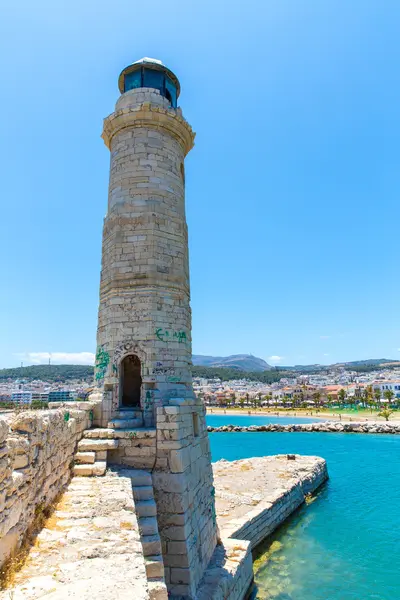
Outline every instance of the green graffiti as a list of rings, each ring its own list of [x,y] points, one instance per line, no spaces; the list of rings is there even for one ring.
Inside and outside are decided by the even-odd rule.
[[[96,377],[95,375],[96,380],[100,380],[104,379],[105,374],[110,360],[109,353],[105,350],[103,346],[99,346],[97,350],[96,357],[95,367],[96,373]]]
[[[172,376],[168,376],[167,378],[167,382],[173,383],[177,383],[180,382],[180,377]]]
[[[70,418],[70,414],[69,412],[65,412],[64,415],[64,421],[67,422],[68,422]]]
[[[212,498],[211,508],[211,512],[213,523],[215,526],[217,522],[216,516],[215,501],[215,489],[213,485],[211,488],[211,494],[210,494]]]
[[[187,337],[185,332],[181,330],[172,332],[166,329],[160,327],[155,330],[155,334],[157,338],[161,341],[166,342],[177,341],[180,343],[187,343]]]
[[[146,391],[145,400],[145,404],[144,408],[148,410],[152,403],[152,402],[154,395],[152,391],[148,390]]]
[[[118,369],[116,365],[117,364],[113,364],[112,369],[114,373],[118,373]]]

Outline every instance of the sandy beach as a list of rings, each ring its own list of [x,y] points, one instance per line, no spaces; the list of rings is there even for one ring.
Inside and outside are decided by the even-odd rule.
[[[249,416],[284,417],[298,417],[302,418],[306,417],[324,420],[341,421],[385,421],[384,417],[378,417],[378,411],[371,412],[366,410],[358,411],[349,411],[340,413],[327,411],[295,410],[245,409],[238,408],[232,409],[229,408],[225,409],[217,407],[206,407],[207,415],[238,416]],[[393,422],[400,422],[400,411],[394,411],[389,420]]]

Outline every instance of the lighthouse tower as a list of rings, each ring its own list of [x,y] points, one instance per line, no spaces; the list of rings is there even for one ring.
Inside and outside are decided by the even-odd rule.
[[[119,76],[120,95],[113,113],[105,119],[102,137],[111,154],[108,208],[104,223],[95,376],[97,395],[101,400],[97,424],[108,429],[107,438],[114,432],[118,449],[112,453],[122,464],[139,468],[135,452],[139,452],[142,463],[151,471],[166,579],[170,598],[195,598],[197,588],[216,546],[217,532],[211,462],[204,407],[193,393],[191,375],[191,322],[187,227],[185,213],[185,156],[193,147],[194,133],[177,106],[180,89],[178,78],[158,60],[145,58],[125,68]],[[144,428],[156,443],[146,446],[135,442],[135,435],[144,438],[147,432],[136,432]]]
[[[103,390],[103,423],[121,419],[142,420],[147,427],[155,424],[156,408],[168,403],[171,398],[193,398],[191,379],[191,323],[187,228],[185,214],[185,179],[184,158],[193,146],[194,133],[177,106],[180,86],[176,76],[158,60],[145,58],[125,68],[119,76],[120,97],[113,113],[104,120],[103,140],[111,152],[108,210],[104,222],[95,379],[97,386]]]

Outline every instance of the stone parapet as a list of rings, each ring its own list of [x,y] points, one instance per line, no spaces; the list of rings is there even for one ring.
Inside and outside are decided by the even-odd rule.
[[[253,564],[250,543],[246,541],[226,538],[224,538],[215,550],[208,566],[202,578],[197,591],[196,600],[244,600],[253,580]]]
[[[90,426],[90,412],[77,408],[78,403],[73,403],[73,409],[65,408],[46,411],[28,411],[17,415],[8,421],[0,417],[0,564],[2,564],[22,542],[26,533],[35,520],[37,513],[52,504],[54,500],[64,489],[70,479],[73,457],[84,430]]]

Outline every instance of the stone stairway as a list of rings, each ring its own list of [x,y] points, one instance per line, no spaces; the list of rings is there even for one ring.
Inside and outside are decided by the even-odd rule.
[[[129,473],[132,483],[133,495],[135,503],[135,508],[144,556],[146,573],[151,599],[156,600],[166,597],[166,590],[164,576],[164,566],[161,546],[161,542],[158,530],[156,504],[154,499],[153,488],[151,473],[143,470],[136,470],[130,469]]]
[[[103,476],[106,471],[107,464],[117,464],[136,469],[151,470],[154,466],[156,454],[156,429],[142,427],[137,429],[125,428],[96,428],[85,430],[82,439],[78,442],[77,452],[74,457],[75,463],[73,470],[74,475],[81,476]]]
[[[118,447],[118,441],[113,439],[102,439],[82,439],[78,444],[78,450],[74,458],[76,464],[73,466],[73,474],[79,476],[102,476],[105,474],[107,465],[107,451]]]
[[[108,424],[108,428],[113,429],[135,429],[143,427],[143,415],[141,409],[122,409],[116,413],[112,420]]]
[[[167,592],[163,575],[163,567],[154,500],[149,489],[151,481],[151,473],[129,469],[110,469],[102,479],[74,477],[32,547],[22,568],[15,575],[12,587],[0,592],[0,600],[42,600],[46,598],[57,600],[127,600],[167,600]]]

